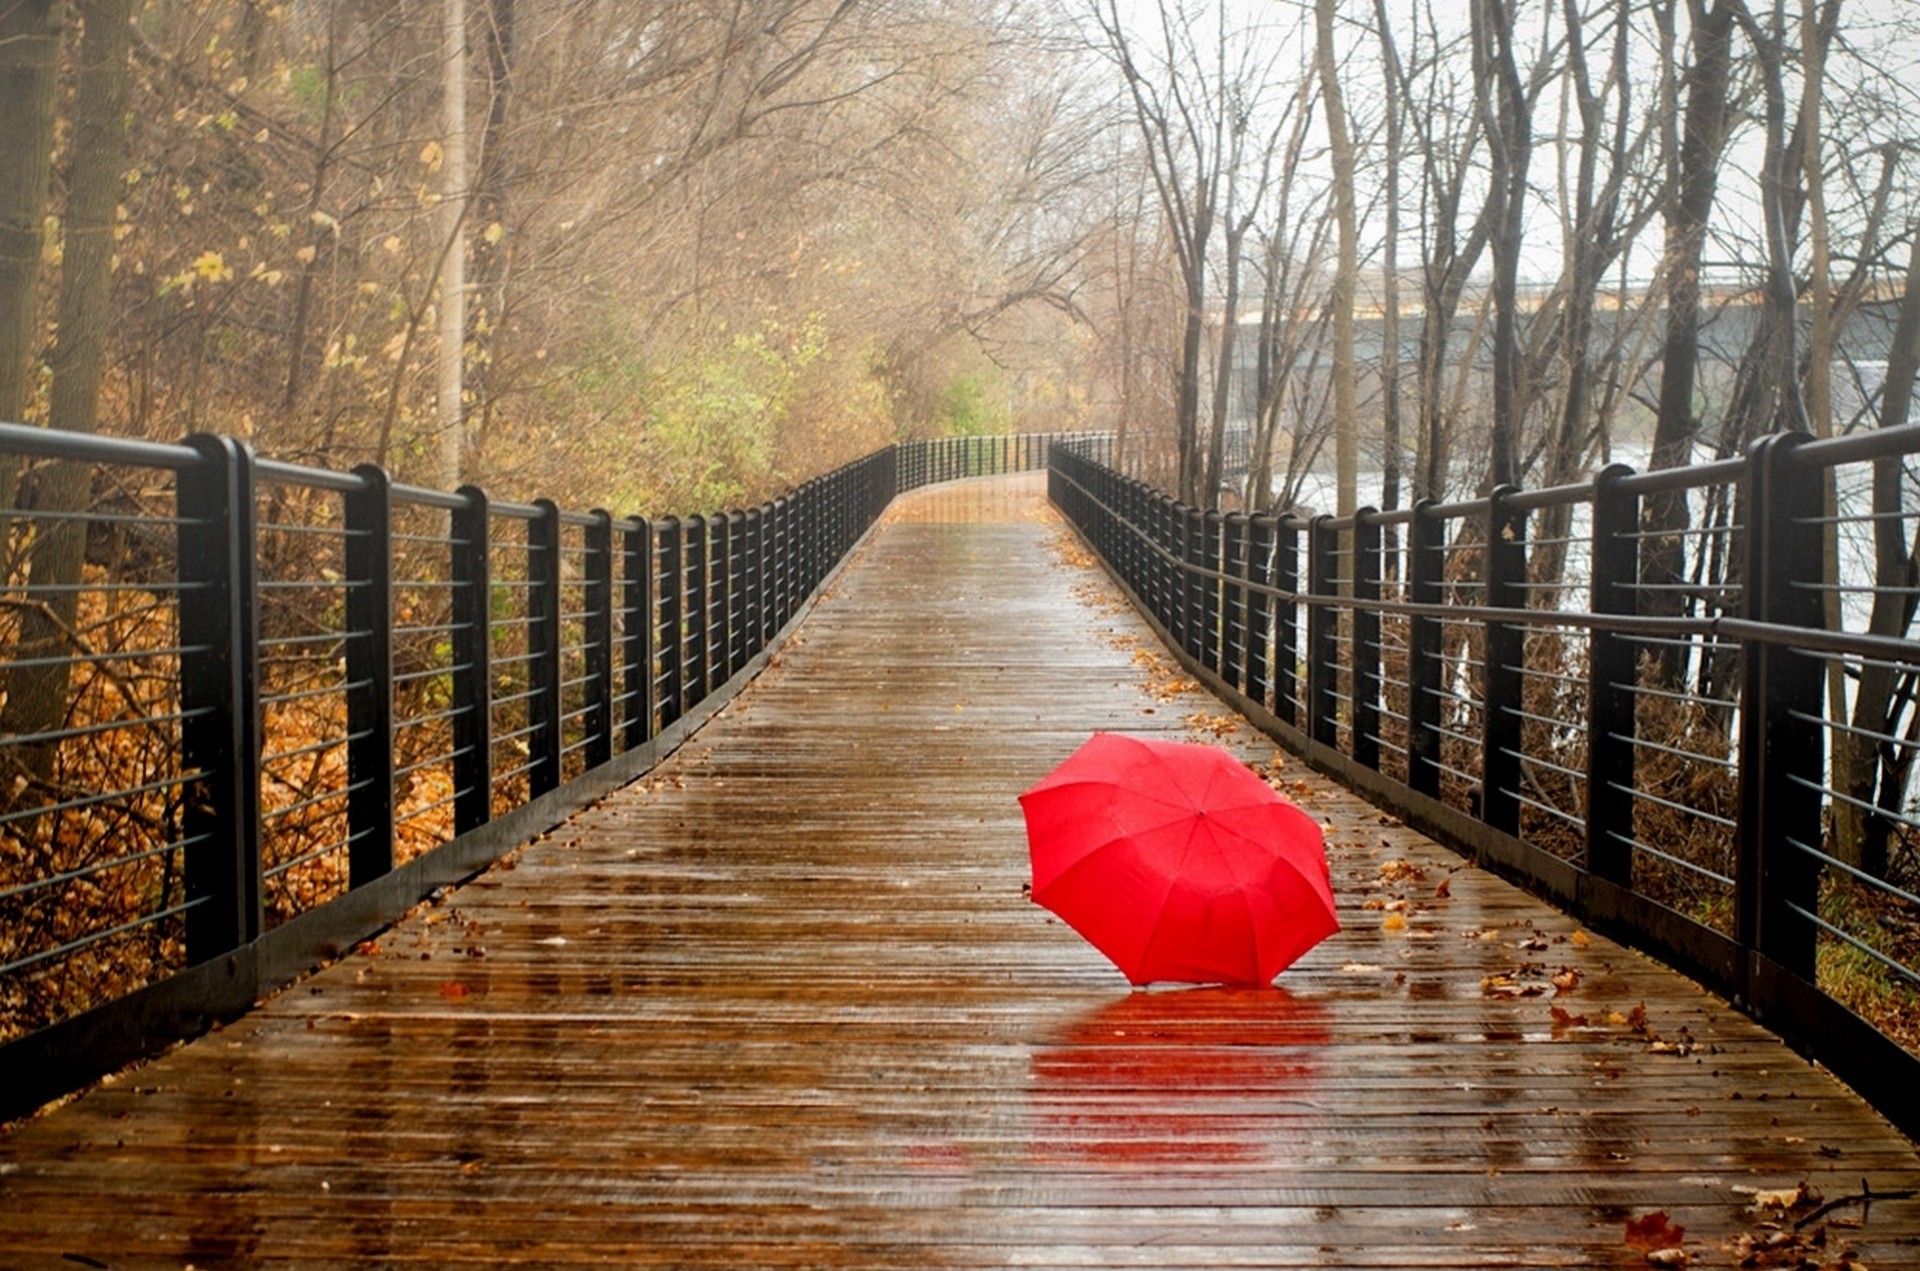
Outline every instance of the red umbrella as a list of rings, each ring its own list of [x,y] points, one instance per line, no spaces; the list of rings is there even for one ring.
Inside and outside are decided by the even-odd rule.
[[[1158,981],[1264,985],[1338,927],[1321,832],[1315,822],[1221,748],[1098,733],[1020,799],[1026,819],[1032,866],[1032,894],[1108,957],[1135,985]]]

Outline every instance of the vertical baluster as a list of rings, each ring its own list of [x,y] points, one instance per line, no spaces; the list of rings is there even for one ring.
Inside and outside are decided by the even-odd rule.
[[[742,583],[743,603],[742,616],[744,661],[758,654],[768,643],[765,633],[766,600],[763,539],[764,511],[760,505],[743,512],[742,532],[745,546]]]
[[[1367,507],[1356,511],[1353,530],[1352,591],[1355,601],[1349,659],[1352,699],[1351,751],[1356,761],[1375,770],[1379,765],[1381,612],[1365,605],[1379,601],[1381,592],[1381,529],[1375,508]]]
[[[1222,514],[1216,509],[1207,509],[1198,520],[1200,539],[1195,579],[1199,586],[1197,658],[1206,669],[1220,671],[1222,663],[1222,648],[1225,636],[1221,623],[1222,603],[1221,567],[1222,563]]]
[[[450,554],[452,679],[454,748],[453,763],[455,832],[461,835],[486,824],[492,817],[492,728],[490,504],[485,490],[467,485],[458,492],[464,504],[452,513]]]
[[[564,735],[562,597],[564,575],[560,510],[552,500],[542,499],[535,502],[540,514],[527,523],[528,624],[528,726],[532,765],[529,774],[529,796],[535,797],[559,786],[563,775]]]
[[[660,729],[664,730],[682,717],[684,697],[682,657],[684,648],[685,579],[683,553],[686,528],[679,518],[670,516],[655,522],[659,535],[659,565],[654,572],[657,588],[658,621],[657,654],[661,666],[657,702]]]
[[[1415,791],[1433,798],[1439,796],[1441,769],[1442,622],[1437,616],[1411,615],[1408,626],[1408,785]],[[1410,604],[1439,605],[1444,598],[1444,521],[1432,513],[1432,500],[1416,502],[1407,535],[1407,591]]]
[[[377,464],[353,469],[362,484],[344,497],[346,609],[346,641],[349,862],[350,886],[359,887],[391,871],[394,861],[395,818],[391,479]]]
[[[1222,620],[1223,633],[1220,671],[1227,684],[1243,690],[1249,640],[1247,585],[1250,543],[1250,518],[1244,513],[1236,511],[1223,518],[1222,570],[1224,574]]]
[[[1596,627],[1589,636],[1589,660],[1585,829],[1587,866],[1592,874],[1625,889],[1631,886],[1636,720],[1635,700],[1636,658],[1634,643],[1619,632]],[[1590,608],[1595,615],[1632,615],[1637,609],[1639,498],[1619,490],[1619,482],[1633,471],[1626,464],[1611,464],[1594,478]]]
[[[1308,607],[1306,653],[1307,666],[1306,729],[1312,739],[1330,747],[1337,745],[1338,610],[1329,604],[1315,603]],[[1313,518],[1307,529],[1308,593],[1313,598],[1331,599],[1339,593],[1335,552],[1340,534],[1329,528],[1330,517],[1323,514]]]
[[[1303,730],[1308,726],[1302,717],[1299,677],[1301,659],[1299,612],[1301,537],[1311,529],[1294,517],[1276,518],[1272,581],[1279,595],[1276,599],[1274,660],[1273,667],[1275,713],[1283,720]]]
[[[1249,585],[1245,594],[1244,668],[1241,683],[1244,692],[1258,704],[1271,707],[1272,680],[1268,652],[1273,633],[1274,600],[1263,588],[1273,585],[1277,523],[1270,513],[1258,513],[1249,519],[1245,571]]]
[[[584,534],[584,606],[586,613],[583,623],[587,708],[584,718],[585,736],[584,758],[588,769],[610,762],[613,752],[614,716],[614,604],[615,562],[611,513],[597,508]]]
[[[654,645],[656,626],[653,607],[654,527],[647,518],[636,517],[624,536],[625,568],[625,593],[623,622],[626,702],[624,749],[633,750],[655,736],[655,688]]]
[[[709,610],[707,554],[711,538],[706,519],[702,514],[683,518],[683,560],[686,635],[682,666],[683,688],[681,714],[689,712],[706,693]]]
[[[727,513],[721,512],[708,517],[710,590],[709,597],[708,676],[706,688],[709,693],[716,691],[727,680],[730,653],[732,608],[731,604],[732,560],[733,547],[731,522]]]
[[[1484,626],[1484,649],[1481,819],[1492,828],[1510,834],[1518,834],[1521,771],[1524,626],[1489,620]],[[1501,486],[1489,498],[1485,563],[1485,597],[1489,607],[1516,609],[1525,607],[1525,514],[1513,511],[1509,501],[1517,489]]]
[[[187,778],[182,815],[185,856],[187,958],[197,965],[255,940],[262,930],[259,787],[261,758],[254,525],[254,464],[250,448],[232,439],[197,434],[186,443],[203,455],[202,464],[182,470],[176,478],[178,575],[182,590],[180,610],[181,771]]]
[[[1820,660],[1786,644],[1755,641],[1745,647],[1740,739],[1740,796],[1737,835],[1736,939],[1775,965],[1808,982],[1816,979],[1817,929],[1807,915],[1817,913],[1821,865],[1807,853],[1823,848],[1823,798],[1817,793],[1825,784],[1824,674]],[[1823,470],[1794,463],[1793,452],[1806,439],[1799,434],[1778,433],[1762,438],[1749,452],[1745,514],[1737,518],[1747,529],[1746,616],[1753,621],[1818,629],[1824,627],[1822,537],[1816,525],[1824,504]]]

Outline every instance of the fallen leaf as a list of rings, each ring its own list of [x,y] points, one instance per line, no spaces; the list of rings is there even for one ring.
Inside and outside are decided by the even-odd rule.
[[[1384,931],[1403,931],[1406,927],[1406,919],[1403,913],[1396,911],[1385,914],[1381,926]]]
[[[1629,1221],[1626,1226],[1624,1242],[1628,1248],[1650,1252],[1678,1248],[1683,1241],[1684,1227],[1671,1224],[1668,1215],[1663,1211],[1654,1211],[1640,1218]]]
[[[1576,988],[1580,980],[1580,973],[1577,969],[1569,968],[1563,968],[1551,977],[1551,982],[1558,991],[1569,992]]]
[[[1450,898],[1450,878],[1443,879],[1436,887],[1434,893],[1436,898],[1443,899]]]
[[[1768,1190],[1762,1189],[1753,1191],[1752,1207],[1757,1211],[1775,1210],[1790,1211],[1805,1204],[1818,1202],[1820,1194],[1808,1188],[1807,1183],[1803,1181],[1793,1188]]]
[[[452,999],[460,999],[469,996],[469,989],[463,984],[457,981],[448,981],[440,984],[438,991],[443,998]]]

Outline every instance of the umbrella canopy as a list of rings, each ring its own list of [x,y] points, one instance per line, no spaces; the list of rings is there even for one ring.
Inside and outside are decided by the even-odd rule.
[[[1264,985],[1338,927],[1321,832],[1316,823],[1220,747],[1097,734],[1021,798],[1031,852],[1033,898],[1057,914],[1110,959],[1135,985],[1157,981]]]

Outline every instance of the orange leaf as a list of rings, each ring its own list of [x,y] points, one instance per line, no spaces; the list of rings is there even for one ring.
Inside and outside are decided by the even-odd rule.
[[[442,997],[449,999],[460,999],[469,995],[469,989],[462,983],[455,981],[448,981],[441,984],[438,991]]]

